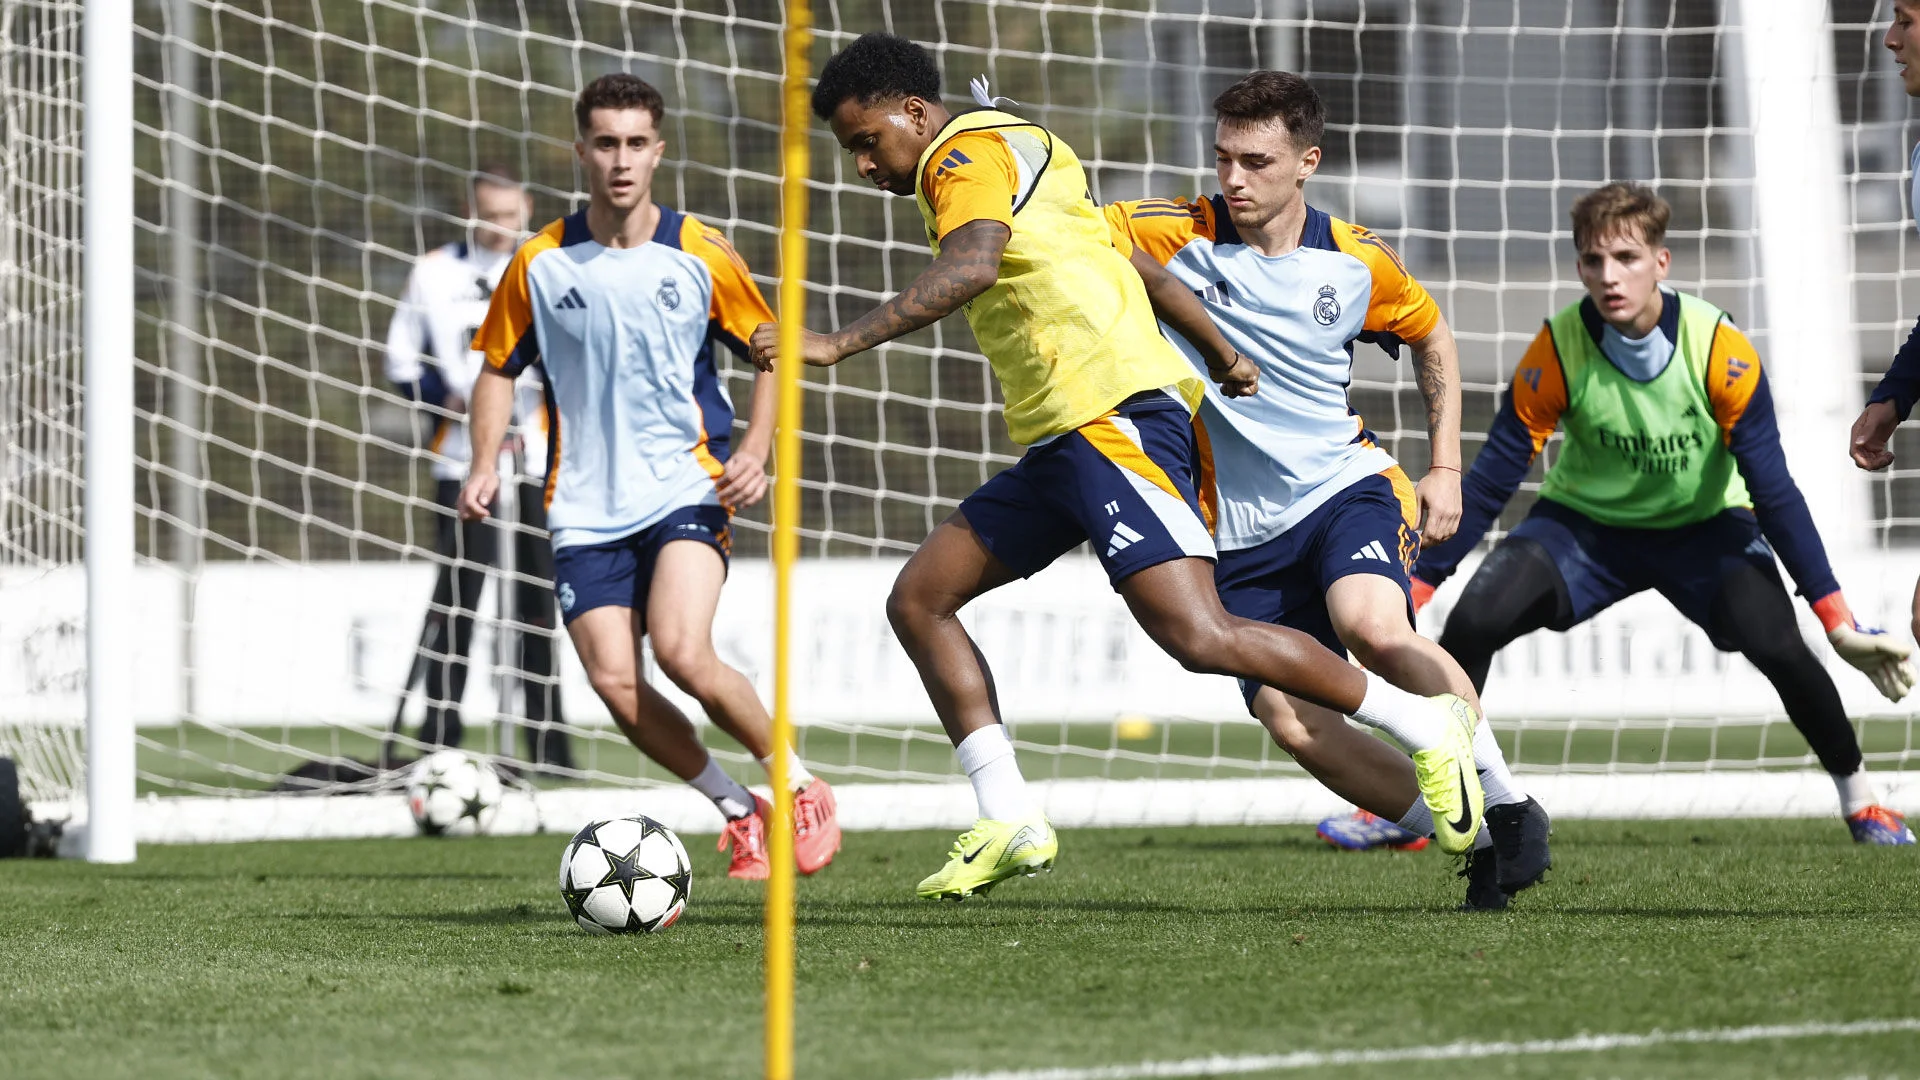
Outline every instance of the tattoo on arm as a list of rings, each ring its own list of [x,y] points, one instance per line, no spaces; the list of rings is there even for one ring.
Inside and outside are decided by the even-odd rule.
[[[1427,419],[1430,435],[1437,434],[1440,422],[1444,414],[1448,381],[1445,369],[1437,350],[1429,349],[1416,353],[1416,365],[1418,386],[1427,407]]]
[[[840,332],[849,355],[866,350],[936,322],[984,292],[997,280],[999,263],[1011,234],[1005,223],[984,219],[970,222],[952,231],[942,241],[940,255],[905,289]]]
[[[1452,362],[1451,335],[1441,340],[1424,340],[1415,346],[1415,367],[1419,389],[1426,404],[1431,461],[1459,468],[1460,389],[1456,362]],[[1452,446],[1451,453],[1440,453],[1441,447]]]

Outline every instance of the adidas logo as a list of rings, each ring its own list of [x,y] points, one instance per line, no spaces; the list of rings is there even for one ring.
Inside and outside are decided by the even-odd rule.
[[[1368,559],[1374,559],[1384,562],[1393,562],[1379,541],[1375,540],[1370,542],[1357,552],[1350,556],[1350,561]]]
[[[1701,414],[1697,404],[1689,404],[1682,414],[1682,418],[1699,418]]]
[[[576,288],[570,287],[567,291],[555,304],[556,309],[563,310],[584,310],[587,306]]]
[[[953,149],[943,158],[936,173],[936,178],[945,175],[948,171],[956,169],[962,165],[971,164],[971,159],[958,149]]]
[[[1134,530],[1122,521],[1116,523],[1106,554],[1109,557],[1145,539],[1143,535]]]

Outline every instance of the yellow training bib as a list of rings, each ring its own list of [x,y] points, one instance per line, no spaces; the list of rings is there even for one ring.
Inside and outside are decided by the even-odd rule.
[[[966,319],[1002,386],[1009,436],[1023,446],[1073,430],[1099,417],[1132,394],[1162,387],[1175,387],[1196,408],[1205,386],[1186,359],[1161,335],[1142,281],[1127,259],[1114,248],[1105,219],[1091,199],[1084,172],[1072,149],[1045,129],[1003,112],[982,110],[954,117],[922,156],[917,167],[916,197],[936,256],[940,249],[936,211],[927,194],[929,168],[940,162],[951,139],[968,132],[991,132],[1006,141],[1017,173],[1009,241],[1001,259],[997,283],[966,305]]]

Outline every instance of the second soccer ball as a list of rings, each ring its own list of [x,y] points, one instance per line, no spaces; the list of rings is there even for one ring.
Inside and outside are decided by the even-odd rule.
[[[485,832],[492,822],[502,796],[502,784],[496,771],[482,759],[460,750],[444,749],[428,755],[414,764],[408,775],[407,796],[409,810],[422,833],[429,835],[471,835]]]

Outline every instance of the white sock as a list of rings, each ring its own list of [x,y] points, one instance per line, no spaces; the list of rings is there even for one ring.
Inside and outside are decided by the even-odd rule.
[[[1018,765],[1011,739],[1004,725],[996,723],[969,734],[956,748],[959,764],[966,773],[975,791],[980,817],[998,821],[1019,821],[1034,816],[1035,808]]]
[[[1432,836],[1434,832],[1433,820],[1431,812],[1423,798],[1417,798],[1408,812],[1396,822],[1400,827],[1421,836]],[[1490,833],[1483,822],[1481,828],[1477,834],[1473,845],[1476,850],[1488,847],[1492,844]]]
[[[702,772],[688,783],[711,800],[727,820],[731,821],[746,817],[755,812],[756,806],[753,795],[746,787],[725,773],[710,756]]]
[[[786,749],[788,786],[791,791],[798,792],[812,782],[814,777],[791,746]],[[767,772],[770,779],[772,775],[772,756],[758,759]]]
[[[1425,698],[1397,688],[1375,674],[1368,672],[1366,693],[1360,706],[1352,715],[1358,722],[1385,732],[1410,754],[1444,745],[1447,720],[1444,714]]]
[[[1524,802],[1528,797],[1511,772],[1498,743],[1484,717],[1476,727],[1473,741],[1475,763],[1484,792],[1486,806],[1506,805]]]
[[[1432,814],[1424,799],[1417,797],[1408,812],[1396,822],[1401,827],[1420,836],[1429,836],[1435,833]]]
[[[1878,793],[1863,767],[1848,776],[1832,775],[1837,789],[1844,816],[1851,816],[1880,802]]]

